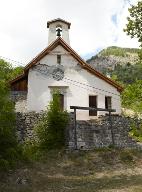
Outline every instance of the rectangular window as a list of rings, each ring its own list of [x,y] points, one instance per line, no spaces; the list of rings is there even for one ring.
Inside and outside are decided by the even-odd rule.
[[[112,105],[111,107],[111,97],[109,96],[105,96],[105,108],[107,109],[111,109]]]
[[[97,108],[97,96],[89,96],[89,107],[92,107]],[[89,112],[89,116],[97,116],[97,111],[94,111],[90,110]]]
[[[57,63],[60,64],[61,64],[61,55],[57,55]]]

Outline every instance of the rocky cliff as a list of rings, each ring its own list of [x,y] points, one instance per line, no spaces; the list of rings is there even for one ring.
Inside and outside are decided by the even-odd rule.
[[[101,72],[104,72],[110,70],[114,70],[115,66],[119,64],[122,65],[126,65],[135,64],[138,60],[138,53],[139,49],[131,48],[123,48],[112,46],[113,47],[109,47],[105,49],[104,49],[95,56],[92,56],[88,61],[87,59],[87,63],[94,67],[97,70]]]

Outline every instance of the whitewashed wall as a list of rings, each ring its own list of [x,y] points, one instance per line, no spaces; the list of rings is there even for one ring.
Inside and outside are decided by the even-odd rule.
[[[48,44],[49,44],[53,43],[56,39],[57,38],[56,35],[56,27],[61,26],[62,30],[62,40],[63,38],[65,42],[66,40],[66,44],[67,42],[69,46],[70,42],[69,37],[69,32],[68,25],[60,21],[56,21],[58,22],[51,23],[49,27],[48,40]]]
[[[112,96],[112,108],[115,109],[117,114],[121,114],[120,94],[117,89],[112,86],[101,79],[91,74],[77,65],[78,63],[69,53],[60,46],[58,46],[48,55],[43,58],[40,62],[42,64],[47,64],[51,66],[57,64],[57,57],[56,55],[58,51],[62,56],[62,60],[61,64],[65,66],[65,75],[64,79],[60,81],[56,81],[51,77],[45,76],[37,72],[32,69],[29,70],[28,83],[28,94],[27,107],[29,111],[35,111],[39,112],[41,110],[45,110],[49,102],[52,98],[52,86],[58,87],[62,87],[62,91],[64,92],[65,101],[64,103],[66,111],[73,111],[69,109],[71,105],[87,107],[89,106],[89,95],[97,95],[97,101],[98,105],[97,107],[101,108],[105,108],[105,96]],[[94,117],[89,117],[89,111],[77,111],[77,119],[82,119],[86,120],[92,118]],[[98,116],[104,114],[104,112],[98,112]],[[87,86],[92,86],[98,88],[98,89],[95,89]],[[73,81],[76,81],[85,84],[85,85],[80,84]],[[67,80],[67,78],[71,80]],[[101,90],[97,90],[99,89],[103,89]]]

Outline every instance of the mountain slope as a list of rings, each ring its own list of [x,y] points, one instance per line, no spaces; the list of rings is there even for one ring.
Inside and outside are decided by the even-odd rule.
[[[123,107],[134,111],[137,113],[142,113],[142,62],[139,58],[140,53],[140,49],[136,49],[115,47],[113,46],[103,50],[98,54],[87,61],[89,64],[97,70],[101,72],[105,75],[109,76],[109,77],[123,85],[125,88],[122,95],[122,105]]]
[[[113,71],[117,65],[132,65],[136,63],[137,63],[138,59],[138,55],[139,49],[131,48],[123,48],[112,46],[113,47],[109,47],[105,49],[104,49],[95,56],[94,56],[88,60],[87,59],[87,63],[94,67],[97,70],[105,74],[106,71]]]

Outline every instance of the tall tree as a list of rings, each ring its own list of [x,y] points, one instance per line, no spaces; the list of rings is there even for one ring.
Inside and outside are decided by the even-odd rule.
[[[136,112],[142,113],[142,80],[138,80],[132,84],[127,86],[124,91],[122,95],[122,103],[124,107],[134,110]]]
[[[19,73],[21,73],[22,68],[13,68],[11,64],[8,63],[3,60],[0,60],[0,170],[9,168],[15,164],[15,163],[18,158],[19,154],[19,150],[18,143],[16,137],[16,129],[15,131],[16,119],[14,109],[14,105],[10,99],[10,94],[7,86],[7,82]]]
[[[15,121],[15,117],[14,106],[9,97],[9,93],[8,89],[5,84],[5,81],[1,80],[0,81],[0,170],[3,169],[7,169],[14,165],[17,160],[19,151],[18,147],[18,143],[16,138]]]
[[[22,66],[18,66],[14,68],[11,64],[1,59],[0,60],[0,80],[8,81],[14,78],[23,72],[23,68]]]
[[[125,27],[124,32],[126,32],[128,36],[129,35],[132,37],[130,38],[134,38],[134,37],[138,39],[138,42],[140,42],[140,46],[142,49],[142,1],[138,1],[137,5],[132,5],[131,8],[128,9],[129,11],[130,16],[127,18],[128,22],[126,25],[126,29]]]

